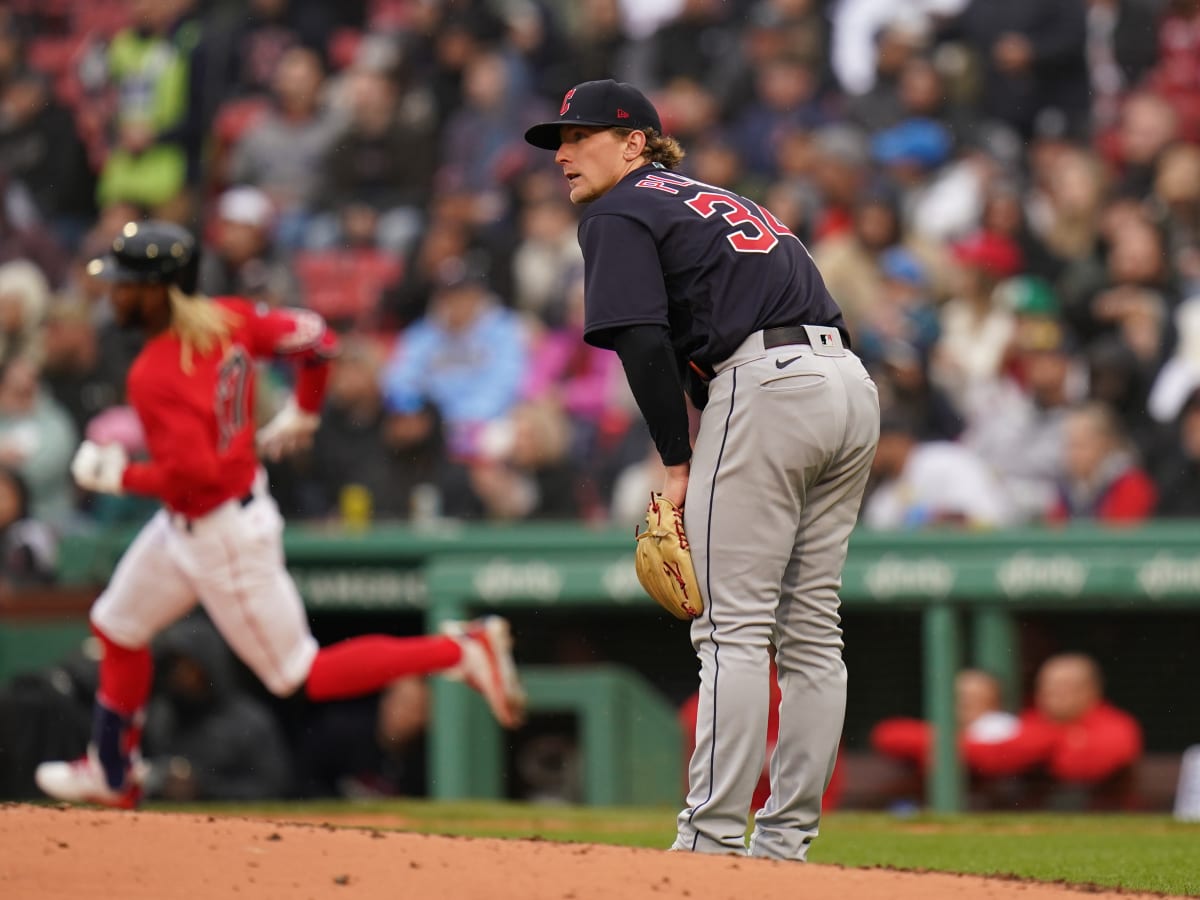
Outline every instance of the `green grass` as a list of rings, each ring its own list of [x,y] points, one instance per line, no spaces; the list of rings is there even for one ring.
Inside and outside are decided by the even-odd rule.
[[[1200,825],[1177,823],[1163,816],[1095,816],[1007,815],[897,818],[881,815],[841,814],[826,816],[821,836],[810,852],[810,860],[854,866],[878,866],[1011,876],[1182,895],[1200,895]]]
[[[1182,824],[1163,816],[1127,816],[997,815],[896,817],[883,814],[837,813],[826,816],[809,860],[851,866],[974,873],[1200,897],[1200,824]],[[220,806],[221,812],[268,817],[347,821],[357,817],[388,816],[399,820],[396,828],[427,833],[510,838],[531,838],[664,848],[674,839],[674,809],[557,807],[499,803],[440,803],[405,801],[401,802],[265,805],[253,807]]]

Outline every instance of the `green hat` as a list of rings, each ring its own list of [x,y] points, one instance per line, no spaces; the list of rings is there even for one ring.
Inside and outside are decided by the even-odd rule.
[[[1042,278],[1030,275],[1021,275],[1006,280],[997,287],[997,297],[1014,313],[1020,315],[1056,317],[1061,313],[1060,303],[1051,286]]]

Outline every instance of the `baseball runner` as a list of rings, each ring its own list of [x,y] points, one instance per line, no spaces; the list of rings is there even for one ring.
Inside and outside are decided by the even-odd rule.
[[[144,426],[150,461],[129,462],[121,445],[83,442],[72,463],[73,478],[85,490],[114,494],[127,492],[157,497],[163,505],[128,548],[90,614],[91,627],[103,647],[91,740],[86,756],[76,761],[42,763],[35,775],[41,789],[55,798],[130,809],[140,801],[139,738],[152,678],[150,640],[200,602],[229,645],[275,695],[288,696],[300,690],[317,702],[373,693],[400,676],[438,672],[463,679],[483,695],[498,720],[508,728],[518,724],[521,700],[507,621],[497,617],[449,625],[444,635],[403,638],[371,634],[319,648],[309,629],[302,601],[283,561],[281,514],[268,492],[255,450],[273,459],[307,444],[316,429],[336,340],[319,316],[305,310],[265,310],[239,298],[208,299],[189,295],[181,287],[193,265],[193,240],[187,231],[162,221],[126,224],[107,255],[92,262],[90,272],[114,281],[111,302],[119,325],[143,330],[148,340],[128,373],[127,395]],[[256,359],[286,357],[298,365],[295,393],[282,410],[256,434],[253,421]]]
[[[664,136],[656,108],[633,86],[606,80],[582,83],[566,93],[557,120],[533,126],[524,137],[533,145],[555,151],[575,204],[586,204],[578,230],[585,261],[586,341],[616,351],[667,471],[661,494],[652,498],[638,552],[638,573],[652,596],[679,616],[692,618],[691,637],[700,661],[700,701],[687,798],[672,849],[711,853],[748,852],[744,839],[753,791],[764,762],[769,698],[769,644],[775,643],[781,695],[778,745],[770,761],[771,796],[755,816],[750,855],[802,861],[818,830],[821,797],[832,771],[843,722],[846,686],[838,596],[843,566],[878,437],[879,412],[876,388],[849,345],[842,315],[802,243],[769,211],[744,197],[672,172],[684,155],[676,140]],[[702,414],[694,448],[690,445],[684,382]]]

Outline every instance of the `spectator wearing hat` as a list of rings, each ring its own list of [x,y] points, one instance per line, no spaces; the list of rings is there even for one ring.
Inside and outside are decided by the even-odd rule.
[[[883,279],[881,300],[858,331],[859,353],[866,365],[873,366],[884,358],[884,348],[890,342],[903,342],[912,347],[922,361],[926,360],[939,335],[939,324],[937,312],[930,300],[929,283],[923,266],[913,253],[902,247],[896,246],[883,251],[878,262]]]
[[[1064,424],[1071,406],[1081,400],[1086,390],[1086,373],[1074,353],[1074,345],[1058,317],[1058,302],[1048,284],[1034,276],[1017,276],[998,285],[996,297],[1014,316],[1013,338],[1004,366],[994,379],[977,382],[968,395],[964,412],[967,421],[962,443],[976,452],[996,473],[1020,521],[1043,521],[1056,502],[1058,477],[1063,465]]]
[[[889,167],[898,175],[901,182],[910,181],[921,173],[936,168],[946,161],[952,149],[952,138],[943,124],[935,120],[923,118],[910,118],[875,134],[872,140],[872,154],[875,161],[882,166]]]
[[[1063,463],[1059,481],[1058,498],[1049,515],[1050,521],[1058,523],[1081,519],[1107,523],[1134,523],[1142,521],[1151,515],[1158,502],[1158,489],[1138,462],[1131,444],[1122,429],[1118,418],[1111,408],[1101,403],[1089,402],[1075,408],[1068,414],[1064,423]]]
[[[527,368],[526,338],[518,316],[499,302],[467,260],[448,260],[442,268],[427,314],[404,332],[381,378],[387,410],[393,413],[414,413],[428,401],[437,408],[446,426],[450,454],[460,459],[472,458],[479,450],[478,441],[483,427],[507,415],[519,399]]]
[[[832,296],[837,300],[852,330],[868,320],[880,302],[884,290],[880,259],[888,249],[904,246],[919,262],[927,276],[942,269],[942,253],[936,246],[903,233],[900,218],[898,193],[886,184],[876,182],[860,192],[851,213],[850,228],[843,232],[831,234],[817,241],[812,248],[812,255]],[[935,293],[940,295],[938,288],[931,285]]]
[[[953,149],[951,136],[945,126],[936,120],[924,118],[908,118],[892,127],[874,134],[871,140],[871,154],[874,161],[903,192],[906,214],[913,203],[912,197],[932,179],[932,174],[950,158]]]
[[[864,504],[863,521],[866,526],[877,529],[912,529],[939,526],[982,528],[1003,526],[1012,523],[1012,511],[1004,491],[992,472],[973,451],[960,444],[947,441],[918,441],[915,424],[894,410],[882,414],[879,444],[872,466],[873,486]]]
[[[299,305],[299,287],[290,267],[274,256],[272,239],[275,211],[271,200],[262,189],[249,186],[238,186],[225,191],[220,197],[208,252],[201,256],[198,283],[201,292],[210,296],[244,296],[271,306]]]
[[[965,408],[968,393],[977,382],[994,379],[999,371],[1012,338],[1014,326],[1012,311],[993,300],[994,289],[1000,281],[1015,274],[1021,265],[1019,250],[1010,239],[985,232],[979,232],[954,244],[952,248],[953,257],[958,264],[958,289],[954,297],[943,305],[940,316],[942,334],[934,351],[932,375],[954,400],[960,410]]]

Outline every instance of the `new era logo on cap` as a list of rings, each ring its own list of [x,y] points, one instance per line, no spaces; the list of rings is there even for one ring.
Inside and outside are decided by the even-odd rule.
[[[557,150],[561,142],[560,135],[561,127],[566,124],[628,128],[636,130],[652,129],[662,134],[661,121],[652,103],[636,88],[629,84],[607,79],[582,83],[567,91],[563,98],[557,120],[534,125],[526,131],[525,138],[528,143],[543,149]]]

